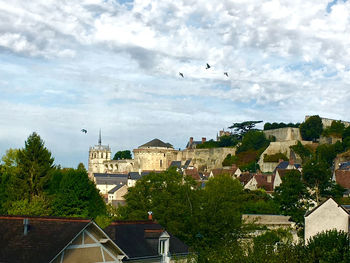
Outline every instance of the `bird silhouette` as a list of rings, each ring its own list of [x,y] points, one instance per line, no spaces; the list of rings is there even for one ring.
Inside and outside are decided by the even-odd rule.
[[[228,73],[226,72],[224,72],[224,76],[225,74],[228,78]]]
[[[179,72],[179,74],[183,79],[184,77],[183,73]]]
[[[209,70],[210,66],[207,62],[206,67],[207,70],[208,68]]]
[[[85,129],[81,129],[81,133],[82,132],[86,134],[87,132],[87,130]]]

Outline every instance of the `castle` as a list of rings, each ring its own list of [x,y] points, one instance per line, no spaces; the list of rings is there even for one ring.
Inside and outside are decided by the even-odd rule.
[[[171,144],[162,141],[158,139],[154,139],[144,144],[133,150],[134,159],[116,160],[111,160],[111,148],[107,145],[102,145],[101,132],[99,135],[98,145],[89,148],[88,174],[90,178],[93,178],[93,174],[98,173],[116,174],[134,172],[140,173],[146,171],[163,171],[169,168],[170,164],[174,161],[181,161],[181,163],[190,162],[191,166],[195,167],[200,171],[204,171],[222,167],[222,162],[227,155],[228,154],[234,155],[236,150],[235,148],[223,148],[197,149],[193,147],[194,143],[192,136],[185,150],[175,150]],[[205,138],[202,138],[201,142],[205,142]]]

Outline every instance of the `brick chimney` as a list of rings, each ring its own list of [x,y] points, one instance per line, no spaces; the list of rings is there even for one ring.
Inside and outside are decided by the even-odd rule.
[[[206,137],[202,137],[202,143],[206,142]]]
[[[148,220],[152,221],[153,219],[152,215],[152,211],[149,211],[148,214]]]

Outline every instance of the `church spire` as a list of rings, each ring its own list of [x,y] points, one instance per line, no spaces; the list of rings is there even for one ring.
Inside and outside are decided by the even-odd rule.
[[[99,138],[98,143],[101,147],[102,142],[101,135],[101,128],[99,131]]]

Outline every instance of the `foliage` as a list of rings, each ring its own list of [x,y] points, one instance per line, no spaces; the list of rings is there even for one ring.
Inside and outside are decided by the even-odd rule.
[[[79,163],[77,167],[77,170],[79,170],[87,172],[87,171],[83,163]]]
[[[50,184],[51,184],[50,189],[52,196],[53,215],[58,216],[62,216],[95,217],[99,215],[106,215],[106,207],[102,197],[92,181],[88,178],[87,171],[70,169],[63,169],[54,173],[51,179]]]
[[[197,149],[204,149],[213,148],[217,148],[219,147],[219,143],[218,141],[214,141],[213,139],[210,140],[205,142],[197,145],[196,146]]]
[[[243,137],[241,145],[238,147],[237,152],[238,153],[250,150],[259,150],[263,148],[264,149],[269,146],[269,142],[262,131],[250,131],[246,133],[245,133],[244,137]],[[263,151],[262,149],[261,153]]]
[[[329,187],[330,187],[331,181],[331,171],[328,167],[327,163],[323,161],[319,161],[319,162],[315,159],[313,158],[304,165],[303,170],[303,178],[306,183],[310,188],[314,190],[314,197],[316,202],[319,203],[320,201],[321,194]]]
[[[306,248],[306,252],[307,256],[305,262],[339,262],[346,263],[350,262],[350,249],[349,245],[350,243],[350,239],[348,234],[341,231],[329,230],[330,231],[323,232],[315,236],[310,239]]]
[[[280,209],[284,215],[289,215],[293,221],[300,225],[304,225],[304,215],[309,207],[307,200],[309,199],[309,194],[305,185],[302,180],[301,173],[297,170],[292,170],[287,172],[285,176],[281,178],[282,182],[280,186],[276,187],[274,194],[274,198]]]
[[[287,161],[289,160],[287,156],[285,154],[278,152],[280,153],[272,154],[274,155],[269,155],[265,154],[264,157],[264,162],[279,162],[280,160]]]
[[[322,133],[322,135],[327,136],[332,136],[340,138],[342,138],[344,130],[345,130],[345,126],[340,120],[338,121],[332,121],[331,126],[324,129]]]
[[[212,139],[203,143],[196,145],[196,148],[199,149],[212,148],[229,147],[233,147],[237,145],[238,141],[237,136],[233,135],[227,136],[229,135],[224,135],[219,138],[219,141],[215,141]]]
[[[46,184],[49,179],[50,173],[53,168],[53,164],[54,160],[51,156],[51,154],[48,150],[44,145],[44,143],[38,134],[34,132],[30,135],[25,143],[25,147],[18,152],[18,165],[19,171],[18,178],[23,181],[23,185],[26,187],[26,191],[29,199],[40,194],[43,190]]]
[[[120,151],[116,152],[113,158],[113,160],[131,159],[132,159],[131,151],[129,150],[123,150],[125,151]]]
[[[222,166],[232,166],[232,165],[237,163],[238,159],[238,156],[234,155],[233,156],[230,154],[228,154],[225,158],[222,163]]]
[[[271,123],[268,122],[264,124],[264,130],[268,130],[282,128],[290,127],[295,128],[299,128],[300,124],[301,123],[289,123],[287,124],[282,122],[280,123],[275,123],[277,122]]]
[[[342,144],[339,142],[338,142],[334,144],[325,144],[319,145],[316,149],[316,159],[325,163],[329,166],[327,167],[331,167],[335,158],[337,154],[343,151]]]
[[[227,128],[232,129],[234,129],[234,134],[238,136],[238,139],[240,139],[248,132],[252,130],[254,130],[255,125],[264,121],[246,121],[244,122],[238,123],[234,123],[229,127]]]
[[[268,194],[267,194],[265,190],[259,189],[255,191],[245,190],[245,193],[242,198],[242,203],[243,207],[242,212],[246,214],[279,214],[280,212],[279,208],[277,204],[273,198]]]
[[[317,115],[313,115],[315,116],[310,116],[307,120],[300,125],[300,129],[301,135],[304,140],[315,141],[319,138],[323,130],[323,126],[321,118]]]
[[[34,196],[31,200],[25,199],[15,201],[10,203],[10,205],[7,211],[7,214],[12,215],[18,215],[39,216],[47,216],[51,214],[52,212],[52,208],[50,207],[50,203],[48,199],[44,196],[40,196]]]
[[[307,162],[311,157],[312,157],[313,153],[310,149],[311,148],[305,147],[307,146],[302,145],[300,141],[298,141],[296,145],[290,146],[290,147],[295,153],[299,155],[302,160],[303,163]]]

